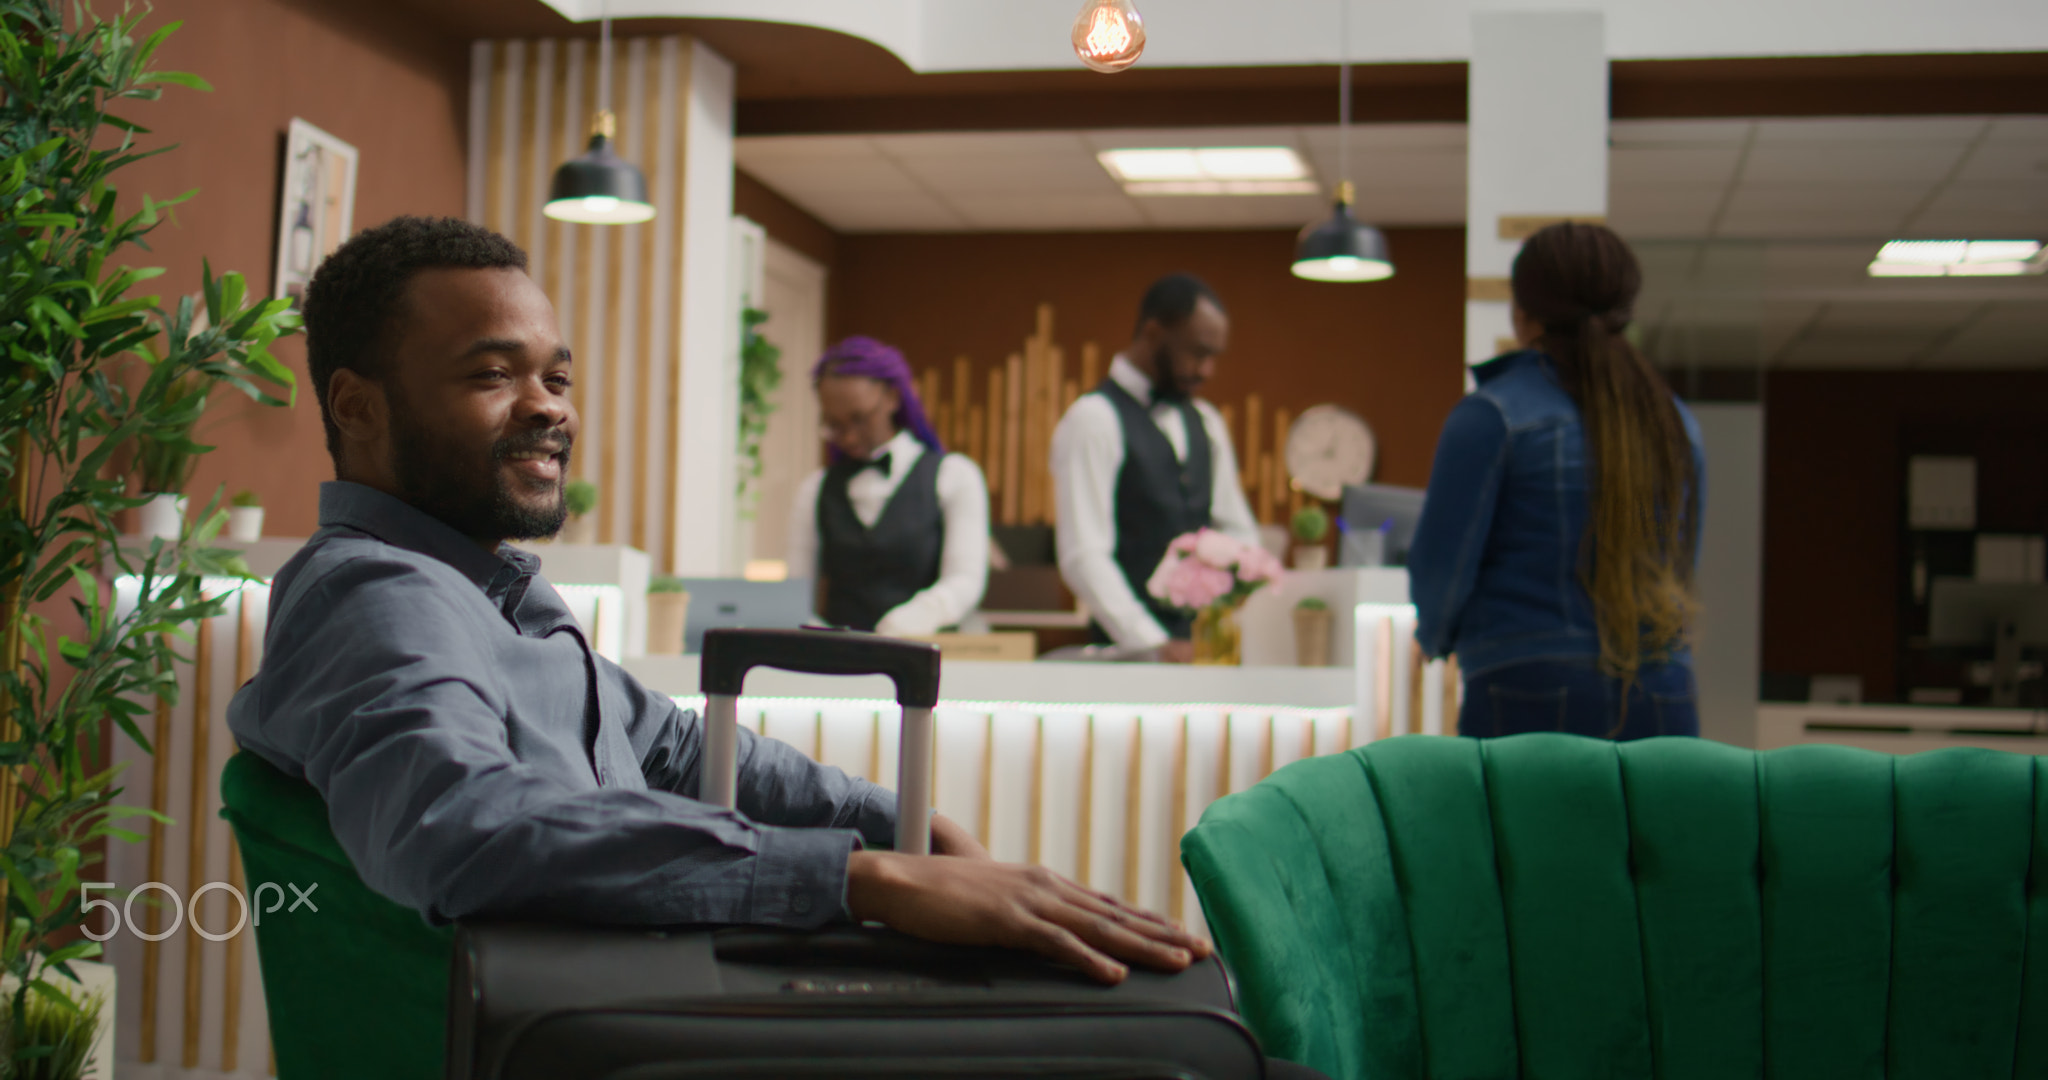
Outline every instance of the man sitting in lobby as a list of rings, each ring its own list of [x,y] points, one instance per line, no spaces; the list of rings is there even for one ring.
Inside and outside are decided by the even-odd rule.
[[[697,801],[701,722],[596,654],[555,590],[535,574],[538,560],[505,542],[553,535],[565,518],[563,491],[579,427],[569,394],[575,367],[548,299],[526,272],[526,254],[502,236],[458,220],[402,217],[356,236],[323,263],[304,297],[309,366],[338,479],[321,487],[319,531],[275,579],[263,667],[235,696],[228,719],[241,747],[315,788],[326,801],[334,834],[368,887],[437,921],[487,914],[607,924],[746,924],[806,928],[849,919],[880,922],[929,940],[1029,948],[1111,983],[1131,964],[1176,971],[1210,950],[1199,936],[1039,868],[997,863],[954,821],[933,817],[933,857],[863,849],[894,836],[894,800],[884,789],[813,762],[792,747],[740,731],[737,812]]]

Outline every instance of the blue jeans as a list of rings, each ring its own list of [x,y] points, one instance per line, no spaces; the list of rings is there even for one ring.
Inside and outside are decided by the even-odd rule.
[[[1466,678],[1458,732],[1464,736],[1491,737],[1538,731],[1556,731],[1624,741],[1662,735],[1698,736],[1697,690],[1689,664],[1669,663],[1641,667],[1628,690],[1624,714],[1622,680],[1602,674],[1593,658],[1519,662]]]

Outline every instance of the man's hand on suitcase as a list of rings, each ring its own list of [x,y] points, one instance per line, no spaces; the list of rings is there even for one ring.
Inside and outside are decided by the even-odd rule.
[[[877,921],[915,937],[952,944],[1003,946],[1031,951],[1075,967],[1099,981],[1114,984],[1124,980],[1129,962],[1164,972],[1177,972],[1212,952],[1208,941],[1158,916],[1127,905],[1042,868],[973,858],[920,857],[887,852],[857,851],[848,862],[848,907],[855,920]]]

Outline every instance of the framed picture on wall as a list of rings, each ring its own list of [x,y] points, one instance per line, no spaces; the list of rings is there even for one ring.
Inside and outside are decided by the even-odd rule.
[[[351,235],[358,154],[355,148],[303,120],[293,118],[287,135],[277,238],[274,296],[290,298],[299,307],[306,284],[321,261]]]

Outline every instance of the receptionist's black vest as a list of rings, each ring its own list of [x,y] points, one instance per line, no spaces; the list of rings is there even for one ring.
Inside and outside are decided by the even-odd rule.
[[[819,564],[827,585],[823,615],[830,624],[870,632],[885,614],[938,581],[944,542],[944,519],[937,492],[937,474],[943,454],[928,450],[920,456],[890,498],[872,528],[862,525],[848,497],[848,484],[864,463],[845,459],[830,466],[821,485],[816,512],[821,548]]]
[[[1121,424],[1125,452],[1115,491],[1116,562],[1137,597],[1144,601],[1152,615],[1176,640],[1189,637],[1193,617],[1153,599],[1146,588],[1173,540],[1181,535],[1207,526],[1211,523],[1213,480],[1212,448],[1202,418],[1190,400],[1177,402],[1188,439],[1185,461],[1176,457],[1173,446],[1142,404],[1112,379],[1107,379],[1097,391],[1115,407]]]

